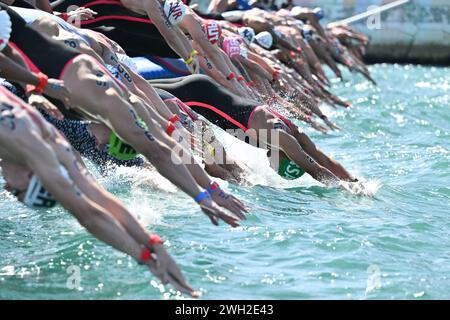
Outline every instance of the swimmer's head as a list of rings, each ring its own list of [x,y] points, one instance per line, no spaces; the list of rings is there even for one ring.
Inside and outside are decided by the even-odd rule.
[[[13,194],[19,201],[23,203],[27,206],[34,209],[47,209],[56,206],[57,202],[55,198],[47,191],[39,180],[36,175],[29,176],[29,173],[25,173],[26,177],[25,179],[23,175],[19,175],[14,177],[4,175],[7,182],[5,185],[5,189]]]
[[[217,43],[222,35],[222,32],[221,27],[216,21],[212,20],[208,20],[203,23],[202,28],[209,41],[213,44]]]
[[[137,152],[131,146],[127,144],[121,139],[113,132],[109,128],[102,124],[90,123],[87,128],[88,132],[95,138],[97,146],[99,150],[103,150],[107,147],[107,151],[109,155],[117,159],[126,161],[134,158],[137,156]]]
[[[59,35],[59,26],[57,22],[48,17],[43,16],[37,19],[32,23],[32,27],[36,30],[51,37],[55,37]]]
[[[319,20],[323,19],[325,15],[323,8],[319,7],[315,7],[317,8],[313,9],[313,12],[317,18]]]
[[[294,180],[299,178],[304,175],[305,171],[299,166],[290,159],[285,153],[280,150],[269,150],[267,154],[269,161],[270,165],[278,174],[278,175],[287,180]]]
[[[252,44],[255,38],[255,32],[253,28],[249,27],[241,27],[239,28],[238,29],[239,35],[242,37],[247,45]]]
[[[126,161],[131,160],[137,157],[138,154],[134,148],[122,140],[113,132],[112,132],[110,136],[108,148],[108,154],[120,160]]]
[[[1,12],[0,10],[0,51],[2,51],[7,45],[9,41],[12,29],[11,30],[12,24],[10,18],[7,12],[2,10]]]
[[[182,1],[178,0],[166,0],[164,3],[163,9],[166,16],[168,20],[172,25],[176,25],[180,23],[183,19],[186,11],[186,7]]]
[[[262,47],[268,50],[272,47],[273,43],[273,39],[272,35],[268,32],[267,31],[263,31],[263,32],[258,33],[255,37],[257,44],[258,44]]]

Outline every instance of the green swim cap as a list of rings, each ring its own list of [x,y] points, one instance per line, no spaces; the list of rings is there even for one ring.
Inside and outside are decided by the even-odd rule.
[[[122,140],[113,132],[112,131],[109,141],[108,151],[109,155],[110,155],[120,160],[126,161],[134,159],[137,155],[137,153],[135,149],[131,146],[126,143]]]
[[[136,158],[138,154],[134,148],[122,140],[112,131],[109,141],[108,150],[108,154],[120,160],[127,161]],[[139,124],[143,129],[147,129],[147,126],[143,120],[139,118]]]
[[[294,180],[300,178],[305,172],[304,170],[292,161],[287,157],[283,157],[280,161],[278,172],[279,175],[284,178],[288,180]]]

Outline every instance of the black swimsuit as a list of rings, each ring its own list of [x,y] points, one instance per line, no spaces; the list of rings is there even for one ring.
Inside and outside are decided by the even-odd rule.
[[[214,82],[210,77],[202,75],[193,75],[183,78],[159,80],[149,81],[153,86],[166,91],[175,96],[198,113],[202,115],[214,124],[224,129],[241,129],[244,131],[248,131],[248,123],[253,111],[260,105],[258,102],[237,96]]]
[[[81,22],[81,27],[88,28],[101,33],[121,45],[128,55],[133,56],[151,55],[156,56],[177,58],[178,56],[170,47],[151,20],[147,16],[136,13],[124,7],[122,3],[118,0],[60,0],[53,3],[52,6],[55,11],[64,12],[71,6],[86,7],[98,13],[93,19]]]
[[[261,104],[256,101],[238,96],[234,94],[218,84],[208,76],[202,75],[190,75],[190,76],[179,78],[151,80],[149,82],[153,87],[165,90],[166,93],[158,91],[163,100],[168,96],[167,92],[176,97],[196,112],[203,116],[214,124],[225,130],[230,129],[242,129],[245,133],[249,128],[249,122],[253,113]],[[266,110],[272,114],[288,127],[293,128],[293,123],[274,109],[266,107]]]
[[[15,48],[22,57],[33,72],[42,72],[51,78],[60,79],[65,68],[76,57],[82,53],[68,47],[60,42],[54,40],[49,37],[38,32],[26,24],[25,20],[11,8],[0,2],[0,8],[6,10],[11,19],[12,25],[12,30],[9,42],[11,46]]]

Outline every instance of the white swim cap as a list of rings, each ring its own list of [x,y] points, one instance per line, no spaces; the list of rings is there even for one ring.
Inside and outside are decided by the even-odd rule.
[[[2,51],[7,45],[9,41],[12,29],[11,28],[12,25],[11,20],[7,12],[2,10],[1,12],[0,10],[0,51]]]
[[[166,0],[164,4],[164,12],[169,21],[172,25],[176,25],[180,23],[183,19],[186,11],[186,8],[183,2],[179,0]]]
[[[46,190],[38,179],[35,175],[33,175],[28,185],[23,203],[29,207],[36,209],[51,208],[55,206],[57,202],[55,198]]]
[[[255,32],[253,28],[249,27],[241,27],[239,28],[238,29],[239,35],[243,38],[247,45],[253,43],[253,42],[255,38]]]
[[[294,6],[291,10],[291,12],[290,10],[292,16],[296,16],[297,15],[304,11],[304,8],[300,6]]]
[[[128,67],[133,71],[137,73],[138,73],[138,68],[134,61],[127,55],[125,54],[118,53],[116,54],[120,63],[127,65],[126,66]]]
[[[272,47],[273,43],[273,39],[272,35],[268,32],[267,31],[263,31],[263,32],[258,33],[255,37],[257,43],[264,48],[268,50],[269,49]]]

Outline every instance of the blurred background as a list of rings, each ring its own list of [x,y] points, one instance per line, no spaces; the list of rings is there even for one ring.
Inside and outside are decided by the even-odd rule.
[[[450,65],[450,0],[411,0],[407,3],[382,13],[374,15],[351,24],[352,26],[368,35],[371,40],[366,56],[367,62],[388,62],[417,63]],[[294,5],[309,7],[322,7],[325,11],[325,18],[326,22],[338,21],[369,10],[374,6],[381,6],[394,2],[394,0],[293,0]],[[198,3],[202,11],[206,11],[210,0],[194,0],[190,3]],[[280,7],[287,1],[283,0],[272,0],[273,6]]]

